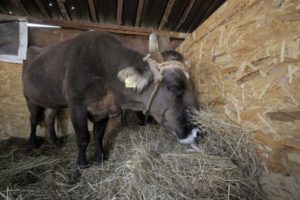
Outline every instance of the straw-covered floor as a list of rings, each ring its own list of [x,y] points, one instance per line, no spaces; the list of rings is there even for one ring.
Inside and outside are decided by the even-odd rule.
[[[76,153],[75,136],[69,136],[61,148],[47,143],[43,144],[39,150],[29,150],[24,139],[13,138],[0,143],[0,197],[6,199],[120,199],[206,199],[262,199],[260,187],[257,180],[261,170],[261,166],[255,155],[254,148],[246,132],[215,119],[213,114],[208,112],[198,112],[193,114],[193,120],[196,124],[200,122],[207,127],[208,134],[200,142],[206,153],[191,152],[188,146],[178,144],[173,135],[168,133],[157,125],[150,125],[145,128],[138,126],[129,126],[119,129],[114,139],[107,145],[109,150],[109,160],[100,166],[93,165],[83,171],[80,181],[74,181]],[[88,150],[89,160],[91,164],[94,150],[92,142]]]

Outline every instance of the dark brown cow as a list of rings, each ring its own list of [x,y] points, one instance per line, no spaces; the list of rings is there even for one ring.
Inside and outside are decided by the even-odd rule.
[[[117,115],[125,109],[148,112],[154,117],[156,121],[173,133],[181,143],[188,144],[197,149],[195,142],[196,137],[201,133],[189,124],[188,110],[197,108],[193,92],[192,82],[184,68],[183,58],[178,52],[171,51],[160,54],[162,63],[157,63],[151,56],[144,59],[144,55],[125,47],[111,35],[98,32],[86,32],[72,39],[41,49],[34,47],[28,48],[28,56],[23,68],[23,83],[24,93],[30,113],[31,131],[28,143],[37,148],[36,127],[40,120],[42,114],[46,108],[52,109],[55,117],[55,110],[60,108],[69,107],[71,120],[77,137],[78,153],[77,163],[79,167],[87,166],[86,151],[90,138],[87,123],[88,118],[94,123],[94,131],[96,142],[96,161],[101,162],[103,157],[102,140],[108,119]],[[50,130],[50,136],[54,141],[57,139],[54,130]]]

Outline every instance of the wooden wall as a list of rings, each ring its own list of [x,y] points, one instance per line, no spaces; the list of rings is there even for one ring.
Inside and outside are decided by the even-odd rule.
[[[25,99],[23,94],[22,79],[22,65],[3,62],[0,61],[0,139],[6,139],[10,137],[28,137],[30,132],[29,112],[27,108]],[[65,134],[71,132],[72,128],[66,113],[64,109],[60,113],[60,118],[59,122],[56,127],[59,128],[60,134]],[[37,131],[38,135],[45,136],[45,128],[38,127]]]
[[[31,28],[29,31],[29,46],[34,45],[32,46],[37,46],[41,47],[53,44],[73,37],[83,32],[78,30],[64,29],[49,29]],[[114,34],[114,36],[126,46],[135,50],[143,54],[147,54],[149,49],[148,42],[148,37],[144,36],[130,35]],[[170,40],[171,44],[171,48],[175,49],[182,41],[181,39],[173,39],[173,38]]]
[[[220,117],[251,132],[252,137],[256,144],[258,153],[266,162],[268,169],[281,172],[300,172],[300,2],[296,0],[229,0],[221,7],[189,37],[177,49],[193,62],[190,70],[195,81],[199,101],[202,108],[208,108],[219,114]]]
[[[21,78],[22,69],[22,65],[18,64],[11,64],[3,62],[0,62],[0,138],[6,138],[12,136],[16,136],[21,135],[25,136],[29,134],[29,122],[25,100],[23,96]]]

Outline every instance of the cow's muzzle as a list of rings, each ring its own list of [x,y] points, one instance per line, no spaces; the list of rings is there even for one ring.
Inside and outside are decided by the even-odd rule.
[[[196,128],[193,128],[187,136],[186,138],[182,139],[177,139],[179,143],[183,144],[187,144],[190,145],[193,150],[199,152],[203,152],[203,149],[199,146],[196,144],[197,137],[198,138],[200,137],[202,133],[201,133],[200,129]]]

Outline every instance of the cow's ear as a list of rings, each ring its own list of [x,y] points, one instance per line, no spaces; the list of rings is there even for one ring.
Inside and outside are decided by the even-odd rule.
[[[133,67],[127,67],[118,72],[118,77],[120,81],[124,82],[126,88],[132,88],[138,92],[141,92],[147,87],[151,80],[151,77],[148,73],[142,74],[139,72]]]

